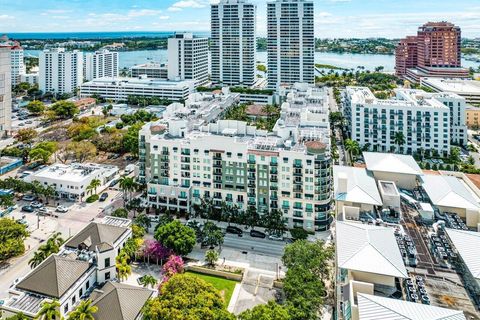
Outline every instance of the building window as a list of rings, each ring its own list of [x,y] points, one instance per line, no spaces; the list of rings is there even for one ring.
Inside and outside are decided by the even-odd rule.
[[[89,280],[88,279],[85,285],[86,290],[88,290],[90,286]]]
[[[82,297],[83,293],[83,289],[81,288],[80,287],[79,293],[79,297]]]
[[[76,302],[76,298],[75,294],[72,298],[72,304],[73,306]]]
[[[105,258],[104,262],[105,268],[106,268],[110,267],[110,258]]]
[[[105,280],[109,280],[110,278],[110,272],[106,272],[105,275]]]
[[[68,311],[68,306],[69,308],[68,302],[64,307],[64,313],[67,313]]]

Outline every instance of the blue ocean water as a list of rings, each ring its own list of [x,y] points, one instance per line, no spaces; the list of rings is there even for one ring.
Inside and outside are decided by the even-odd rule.
[[[76,39],[83,40],[87,39],[91,40],[98,39],[115,39],[139,37],[156,37],[163,38],[171,36],[175,33],[174,32],[158,31],[140,31],[136,32],[127,31],[123,32],[70,32],[48,33],[8,33],[9,38],[18,40],[31,39],[45,40],[50,39]],[[210,36],[210,32],[204,32],[194,31],[193,34],[197,36]]]

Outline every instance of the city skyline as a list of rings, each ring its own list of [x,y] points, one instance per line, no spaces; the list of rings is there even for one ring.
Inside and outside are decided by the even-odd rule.
[[[21,0],[14,3],[0,0],[0,7],[5,8],[0,15],[0,32],[40,32],[147,31],[210,31],[210,4],[219,1],[203,0],[179,0],[153,1],[149,0],[133,1],[111,1],[107,4],[98,0],[77,1],[51,0],[36,2]],[[460,0],[456,2],[443,3],[438,7],[438,1],[428,0],[420,2],[409,0],[399,3],[383,0],[379,1],[369,0],[315,0],[315,36],[320,38],[351,37],[365,38],[371,37],[399,38],[409,33],[416,32],[417,27],[427,21],[450,21],[462,28],[464,37],[473,38],[480,36],[480,6],[475,0]],[[266,0],[251,0],[258,7],[257,20],[257,36],[266,36]]]

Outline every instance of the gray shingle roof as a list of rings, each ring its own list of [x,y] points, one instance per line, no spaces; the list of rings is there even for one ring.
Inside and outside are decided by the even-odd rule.
[[[91,297],[92,301],[92,305],[98,306],[98,311],[94,315],[95,320],[135,320],[140,313],[144,305],[153,293],[153,291],[144,288],[113,282],[107,282],[102,289],[102,293],[94,292]]]
[[[121,227],[98,223],[92,222],[84,228],[76,235],[65,244],[65,247],[78,248],[82,244],[86,245],[92,252],[97,246],[100,252],[106,251],[112,248],[114,243],[126,232],[128,231],[128,228]]]
[[[55,255],[51,255],[16,285],[17,288],[27,291],[59,299],[78,279],[82,277],[91,265],[85,261],[75,260],[70,258],[62,257]]]

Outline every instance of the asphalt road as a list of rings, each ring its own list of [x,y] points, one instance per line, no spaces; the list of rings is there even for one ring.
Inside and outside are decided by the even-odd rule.
[[[232,234],[226,234],[224,241],[223,247],[235,249],[248,252],[249,253],[259,253],[267,256],[278,257],[282,257],[286,243],[283,241],[276,241],[268,239],[255,238],[251,237],[248,232],[245,232],[242,237]]]

